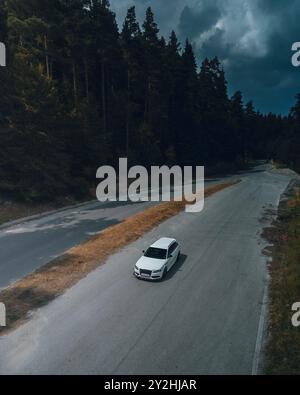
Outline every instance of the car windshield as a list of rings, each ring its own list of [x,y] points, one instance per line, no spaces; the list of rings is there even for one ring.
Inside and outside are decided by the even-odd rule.
[[[166,259],[167,251],[168,250],[157,248],[151,247],[146,251],[145,256],[146,257],[156,259]]]

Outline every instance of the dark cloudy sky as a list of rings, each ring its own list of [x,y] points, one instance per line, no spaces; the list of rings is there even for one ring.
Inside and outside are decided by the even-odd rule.
[[[110,0],[112,8],[116,13],[119,25],[122,25],[127,8],[135,4],[139,20],[143,20],[146,7],[151,6],[154,12],[162,34],[167,37],[173,28],[183,43],[187,36],[193,43],[196,55],[199,62],[206,56],[212,57],[216,55],[223,61],[229,83],[229,93],[239,89],[243,91],[246,100],[253,99],[257,108],[263,112],[270,112],[287,113],[294,101],[294,95],[300,91],[300,68],[294,68],[291,64],[291,48],[293,43],[300,40],[300,0]]]

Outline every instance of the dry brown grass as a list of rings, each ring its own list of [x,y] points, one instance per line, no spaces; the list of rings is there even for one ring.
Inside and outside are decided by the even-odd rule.
[[[55,202],[35,203],[30,203],[11,201],[4,201],[0,199],[0,225],[5,224],[11,221],[17,220],[31,216],[43,214],[43,213],[54,210],[61,209],[74,205],[80,204],[93,199],[94,194],[93,195],[91,190],[91,194],[83,199],[75,199],[71,197],[67,197],[59,199]]]
[[[10,221],[42,213],[46,211],[52,210],[56,208],[54,205],[48,204],[33,205],[21,203],[11,202],[0,202],[0,225]]]
[[[294,194],[292,198],[290,198],[287,204],[288,208],[292,209],[300,206],[300,189],[297,189]]]
[[[142,212],[132,216],[120,223],[112,226],[106,229],[88,241],[68,251],[66,254],[44,266],[39,270],[12,285],[0,293],[0,301],[5,303],[7,312],[7,327],[0,329],[0,335],[4,334],[20,325],[28,317],[28,313],[47,304],[96,268],[105,263],[108,257],[122,248],[138,239],[144,234],[152,229],[156,226],[182,211],[185,207],[186,202],[167,202],[147,209]],[[233,181],[206,188],[205,193],[206,197],[235,184],[240,181]]]
[[[273,231],[270,229],[267,235],[269,240],[274,244],[272,251],[272,256],[273,260],[270,271],[271,275],[270,293],[269,330],[266,352],[265,374],[278,375],[284,374],[289,375],[299,375],[300,371],[300,335],[299,328],[294,328],[291,321],[293,313],[291,308],[295,302],[299,302],[300,296],[300,188],[293,193],[289,200],[280,206],[278,219],[274,225]]]

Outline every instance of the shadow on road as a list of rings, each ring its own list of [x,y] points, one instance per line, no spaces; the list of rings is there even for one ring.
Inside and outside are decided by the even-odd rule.
[[[180,272],[183,265],[184,265],[188,257],[187,255],[183,254],[181,254],[177,262],[176,263],[167,274],[164,280],[162,281],[168,281],[172,279],[176,274],[179,270]]]

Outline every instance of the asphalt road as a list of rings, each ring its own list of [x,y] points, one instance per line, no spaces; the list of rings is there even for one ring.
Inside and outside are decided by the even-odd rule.
[[[112,225],[116,224],[122,221],[126,218],[138,212],[142,211],[146,208],[157,203],[145,202],[147,203],[128,203],[124,202],[108,203],[101,203],[96,201],[87,203],[79,207],[65,210],[35,220],[29,221],[0,230],[0,289],[6,287],[17,280],[33,272],[55,258],[61,255],[69,249],[88,239],[93,235]],[[215,184],[221,182],[225,179],[213,179],[206,181],[206,185]]]
[[[30,321],[11,334],[0,339],[0,373],[13,374],[251,374],[255,361],[259,326],[266,281],[266,259],[261,251],[266,246],[260,236],[261,230],[270,223],[274,215],[281,195],[291,179],[287,176],[258,171],[244,175],[242,182],[206,199],[204,212],[197,214],[182,213],[165,222],[136,242],[111,257],[108,262],[47,306],[35,313]],[[161,236],[176,237],[182,245],[182,257],[164,282],[154,283],[139,281],[132,276],[133,266],[144,248]]]

